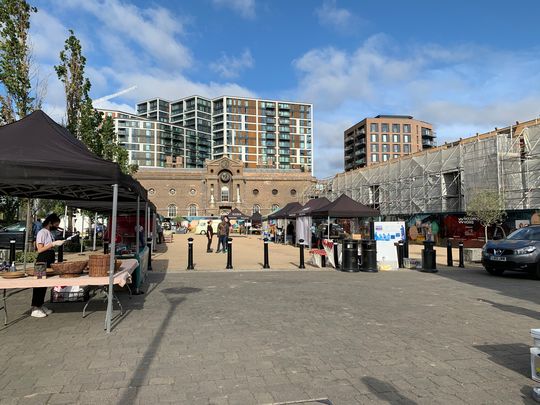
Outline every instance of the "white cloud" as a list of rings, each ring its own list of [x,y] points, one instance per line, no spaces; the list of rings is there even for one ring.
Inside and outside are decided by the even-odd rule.
[[[351,24],[353,20],[353,14],[348,10],[344,8],[339,8],[337,5],[336,0],[324,0],[321,6],[316,9],[315,12],[318,17],[319,21],[322,25],[330,26],[339,30],[344,30],[347,26]]]
[[[255,0],[213,0],[214,5],[220,7],[229,8],[234,11],[240,14],[244,18],[251,19],[256,16],[255,5]]]
[[[239,76],[245,69],[254,67],[254,60],[249,49],[246,49],[240,56],[236,57],[228,55],[224,53],[218,60],[210,65],[211,69],[216,72],[222,77],[228,79],[235,78]]]
[[[284,94],[287,98],[305,100],[314,104],[315,121],[314,125],[315,155],[324,157],[315,159],[316,176],[327,176],[343,169],[343,131],[351,125],[368,116],[384,113],[413,115],[417,118],[434,124],[440,144],[513,123],[537,117],[540,112],[540,58],[537,50],[504,52],[470,44],[443,47],[435,44],[407,46],[401,44],[401,51],[390,38],[378,35],[367,40],[352,51],[331,47],[311,49],[292,62],[299,75],[298,86]]]

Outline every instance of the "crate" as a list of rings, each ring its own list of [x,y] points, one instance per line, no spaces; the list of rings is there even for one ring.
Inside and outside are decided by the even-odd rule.
[[[417,259],[408,258],[404,258],[403,260],[403,264],[405,268],[410,269],[421,269],[422,267],[422,265],[421,260]]]
[[[87,287],[80,287],[76,290],[74,289],[78,287],[63,287],[61,288],[55,287],[51,289],[51,303],[77,302],[84,302],[88,301],[89,297],[90,288],[86,286]]]

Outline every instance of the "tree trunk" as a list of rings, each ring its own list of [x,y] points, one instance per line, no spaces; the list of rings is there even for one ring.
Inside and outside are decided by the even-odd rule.
[[[488,240],[488,226],[486,225],[484,226],[485,230],[485,241],[487,244]]]

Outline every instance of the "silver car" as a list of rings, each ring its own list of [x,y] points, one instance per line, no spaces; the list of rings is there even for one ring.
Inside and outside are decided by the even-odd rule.
[[[534,225],[518,229],[510,234],[506,239],[487,242],[482,251],[482,263],[487,272],[493,275],[501,275],[505,270],[528,272],[532,273],[536,278],[540,278],[540,225]]]

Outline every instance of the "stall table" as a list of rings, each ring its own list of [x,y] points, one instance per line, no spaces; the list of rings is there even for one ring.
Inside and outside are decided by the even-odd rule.
[[[37,279],[32,276],[13,279],[0,278],[0,289],[3,289],[3,302],[5,318],[4,324],[7,325],[8,321],[8,315],[6,302],[8,297],[6,293],[8,289],[25,289],[39,287],[72,286],[96,286],[101,287],[103,291],[107,294],[106,288],[109,284],[109,276],[101,277],[91,277],[86,274],[79,277],[69,278],[61,278],[58,276],[54,276],[41,279]],[[131,275],[138,265],[138,261],[134,259],[123,260],[119,271],[114,274],[114,279],[113,284],[118,285],[122,287],[131,282]],[[118,299],[113,292],[113,297],[117,302],[122,313],[122,308]]]
[[[149,249],[146,245],[138,254],[131,254],[117,255],[116,257],[121,260],[132,259],[137,260],[137,265],[132,275],[132,283],[134,287],[136,294],[140,293],[140,288],[142,284],[145,280],[147,276],[148,266],[149,253]]]

